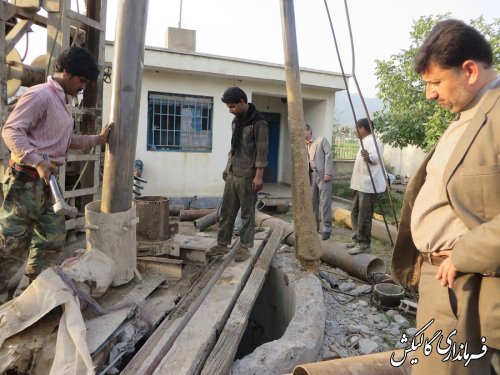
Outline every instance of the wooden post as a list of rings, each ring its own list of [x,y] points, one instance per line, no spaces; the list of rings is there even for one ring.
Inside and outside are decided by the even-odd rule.
[[[115,121],[115,126],[109,137],[104,166],[101,212],[106,213],[115,213],[129,210],[132,206],[133,182],[133,172],[135,156],[142,81],[142,74],[144,62],[145,33],[147,20],[148,0],[119,0],[118,9],[113,64],[111,103],[111,116],[110,121]]]
[[[66,17],[63,16],[66,9],[71,9],[71,0],[47,0],[46,9],[48,13],[47,22],[47,46],[48,58],[46,75],[52,75],[55,63],[58,57],[63,50],[69,47],[70,43],[70,20]]]
[[[317,265],[321,255],[321,248],[313,214],[309,183],[308,162],[306,155],[305,138],[305,123],[304,119],[297,47],[293,0],[281,0],[281,10],[284,50],[288,113],[288,123],[292,145],[292,192],[296,247],[296,254],[303,267],[317,272]]]
[[[7,53],[4,42],[0,46],[0,126],[3,126],[8,118],[9,110],[7,102],[7,68],[6,59]],[[2,138],[0,136],[0,179],[8,167],[8,157],[9,153],[7,148],[4,143]],[[6,21],[7,15],[3,0],[0,4],[0,40],[6,40]]]

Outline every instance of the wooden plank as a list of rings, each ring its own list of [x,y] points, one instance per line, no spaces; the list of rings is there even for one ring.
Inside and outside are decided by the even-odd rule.
[[[101,23],[83,15],[76,12],[70,9],[65,9],[65,16],[79,23],[80,28],[86,29],[86,25],[87,26],[91,27],[99,31],[103,31],[105,30],[102,24]]]
[[[179,244],[174,242],[170,239],[166,240],[149,241],[137,240],[137,256],[148,256],[169,255],[179,257],[180,255],[180,248]]]
[[[237,351],[238,346],[245,331],[251,311],[265,281],[267,273],[280,245],[283,228],[275,229],[256,263],[248,281],[239,297],[233,310],[206,362],[201,373],[202,375],[215,374],[228,374]]]
[[[13,28],[6,37],[5,44],[6,51],[7,55],[14,47],[18,43],[21,38],[25,36],[30,29],[34,22],[30,20],[20,20]]]
[[[176,338],[205,299],[213,286],[232,259],[231,257],[214,258],[203,274],[196,281],[170,314],[158,327],[132,359],[122,371],[120,375],[147,375],[151,374],[172,346]]]
[[[6,21],[10,18],[14,16],[18,18],[27,20],[31,20],[37,25],[42,27],[46,27],[47,23],[47,17],[43,16],[32,10],[26,9],[10,3],[4,0],[0,2],[0,6],[1,6],[3,10],[3,14],[0,16],[1,20]]]
[[[16,6],[23,8],[28,8],[29,10],[38,11],[41,7],[41,0],[16,0],[15,3]]]
[[[207,264],[207,258],[206,253],[212,246],[216,244],[216,239],[211,237],[197,236],[190,236],[180,235],[176,234],[174,237],[174,241],[179,244],[180,248],[180,255],[181,259],[188,263],[200,263]],[[231,244],[230,243],[229,248],[233,248],[236,241],[237,240],[233,237]],[[177,236],[177,241],[175,238]]]
[[[98,189],[95,187],[89,187],[87,188],[77,189],[75,190],[65,191],[64,190],[63,195],[65,199],[85,195],[89,195],[98,193]]]
[[[216,243],[216,239],[212,238],[197,236],[192,236],[176,234],[174,237],[174,241],[180,245],[181,250],[186,249],[204,251],[208,249]]]
[[[69,152],[67,161],[69,162],[78,161],[100,161],[100,155],[99,153],[95,153],[85,154],[87,153],[80,154],[70,153]]]
[[[211,289],[207,297],[177,338],[175,342],[153,373],[154,375],[173,374],[196,374],[203,364],[215,342],[217,333],[222,329],[242,289],[249,277],[252,269],[254,259],[258,257],[264,245],[264,241],[255,241],[254,246],[251,250],[252,257],[243,262],[231,262],[222,274],[217,282]]]
[[[90,319],[86,320],[85,324],[87,329],[87,341],[91,353],[98,351],[109,339],[114,337],[114,334],[120,326],[127,318],[130,311],[130,307],[118,310]],[[105,308],[132,303],[137,304],[145,300],[147,296],[153,292],[161,283],[165,281],[166,277],[153,273],[151,273],[144,276],[141,282],[135,285],[133,289],[117,302],[112,302],[110,298],[105,302],[100,304]],[[111,288],[100,299],[106,298],[106,296],[112,292]]]
[[[83,216],[72,219],[66,220],[65,223],[66,230],[69,230],[77,228],[82,229],[85,224],[85,217]]]
[[[68,110],[71,114],[76,115],[81,115],[98,116],[102,115],[102,109],[100,108],[90,108],[82,107],[84,108],[78,107],[69,107]]]
[[[104,343],[114,336],[113,334],[116,330],[127,318],[130,313],[131,308],[119,310],[85,321],[86,330],[86,341],[91,354],[95,353]]]
[[[70,46],[70,22],[67,17],[63,17],[60,13],[67,9],[71,9],[71,0],[61,0],[57,1],[47,1],[47,6],[49,9],[53,9],[57,8],[59,10],[48,10],[47,23],[47,51],[49,51],[49,65],[46,71],[50,74],[54,71],[54,66],[59,55],[64,50]]]

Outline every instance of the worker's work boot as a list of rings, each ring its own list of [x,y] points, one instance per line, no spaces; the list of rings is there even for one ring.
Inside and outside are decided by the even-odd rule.
[[[371,253],[371,248],[369,244],[365,244],[359,243],[353,248],[352,248],[349,250],[348,251],[349,254],[354,255],[364,253]]]
[[[358,244],[358,243],[353,241],[353,242],[346,244],[346,248],[351,249],[357,246]]]
[[[219,244],[215,244],[217,245],[212,246],[206,253],[207,256],[211,257],[225,255],[229,253],[229,249],[227,246]]]
[[[247,248],[249,247],[241,246],[237,250],[234,258],[235,262],[242,262],[244,261],[250,257],[250,250]]]

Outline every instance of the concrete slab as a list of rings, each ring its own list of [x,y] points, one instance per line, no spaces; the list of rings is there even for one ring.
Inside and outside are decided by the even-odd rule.
[[[231,371],[231,375],[249,375],[253,374],[266,375],[283,374],[292,371],[295,366],[302,363],[315,362],[323,341],[326,311],[323,299],[323,293],[320,280],[314,274],[304,272],[300,269],[300,265],[293,254],[284,253],[277,256],[272,266],[282,269],[294,289],[295,297],[295,305],[289,308],[295,308],[295,313],[286,330],[281,338],[264,344],[255,349],[252,353],[234,362]]]

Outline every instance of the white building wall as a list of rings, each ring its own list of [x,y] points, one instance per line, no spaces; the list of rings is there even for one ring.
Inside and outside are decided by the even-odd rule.
[[[384,160],[387,170],[394,174],[411,177],[424,160],[426,153],[421,149],[414,146],[409,146],[402,149],[393,147],[389,145],[384,145]]]
[[[241,72],[239,77],[224,74],[221,65],[243,64],[235,61],[214,59],[210,65],[203,61],[199,61],[199,66],[193,63],[197,69],[190,71],[179,58],[200,60],[208,57],[167,53],[165,58],[172,60],[171,64],[178,68],[183,65],[186,71],[173,70],[162,66],[166,63],[160,59],[161,51],[147,51],[145,59],[139,115],[139,121],[135,159],[143,160],[144,168],[142,177],[148,180],[142,191],[142,196],[152,196],[157,195],[170,197],[189,196],[221,196],[223,191],[222,171],[225,167],[230,146],[232,116],[224,103],[220,99],[225,89],[231,86],[239,86],[247,93],[249,101],[254,103],[261,112],[280,113],[280,141],[278,161],[278,182],[291,183],[292,166],[288,125],[288,118],[284,77],[284,69],[281,68],[283,82],[278,81],[279,76],[276,65],[269,67],[272,78],[268,80],[263,79],[264,72],[259,72],[261,65],[252,66],[250,62],[245,62],[241,67],[247,67],[246,72]],[[164,93],[206,96],[213,98],[212,126],[212,152],[147,151],[148,91]],[[335,88],[315,76],[327,76],[326,72],[306,72],[303,96],[305,104],[305,118],[314,122],[315,132],[331,138],[331,126],[333,122]],[[104,88],[103,117],[106,122],[109,117],[111,85],[107,84]],[[107,60],[112,61],[112,49],[107,47]],[[207,69],[204,73],[201,64]],[[251,78],[242,78],[246,74]],[[155,63],[161,66],[154,68]],[[315,86],[316,80],[320,87]]]

